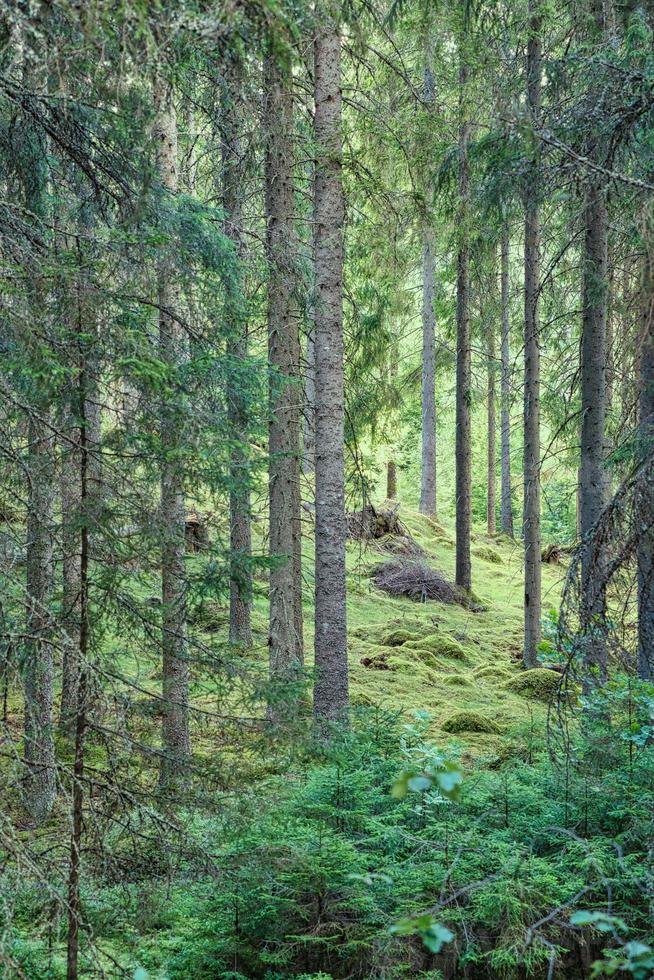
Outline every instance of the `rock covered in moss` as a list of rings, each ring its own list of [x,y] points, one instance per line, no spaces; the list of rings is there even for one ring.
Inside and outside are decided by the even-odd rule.
[[[441,726],[444,731],[451,734],[455,734],[468,732],[474,733],[501,734],[501,730],[497,724],[491,719],[483,716],[475,711],[468,711],[464,710],[456,713],[449,717]]]
[[[549,700],[558,687],[561,679],[558,672],[544,668],[533,668],[519,674],[506,683],[505,688],[524,697],[539,700]]]
[[[419,635],[406,629],[399,628],[383,634],[380,641],[383,646],[396,647],[401,646],[409,641],[415,641],[420,639]]]
[[[457,641],[446,635],[438,634],[434,634],[418,640],[408,641],[405,645],[405,649],[411,649],[419,653],[424,652],[432,655],[465,662],[468,658],[468,654],[465,648]]]

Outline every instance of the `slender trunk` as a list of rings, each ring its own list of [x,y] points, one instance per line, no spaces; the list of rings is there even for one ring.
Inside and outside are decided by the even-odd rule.
[[[508,223],[504,223],[502,231],[501,248],[501,527],[503,532],[513,537],[514,533],[512,507],[510,430],[511,374],[510,351],[510,307],[509,252],[510,240]]]
[[[435,294],[434,236],[430,213],[424,221],[422,234],[422,440],[420,512],[433,518],[437,517],[437,485],[435,380],[436,362],[435,331],[436,327],[434,303]],[[433,72],[433,43],[432,32],[428,28],[426,37],[424,61],[423,96],[426,109],[431,112],[435,101],[435,84]],[[428,201],[431,196],[427,187],[424,192]]]
[[[80,563],[78,527],[81,491],[79,483],[79,460],[80,430],[75,421],[76,412],[72,405],[67,413],[65,429],[66,438],[61,447],[61,480],[60,484],[61,502],[62,575],[62,606],[61,619],[62,651],[63,655],[59,723],[61,734],[73,736],[76,720],[77,691],[79,678],[80,584]]]
[[[315,328],[313,320],[313,314],[311,311],[309,328],[306,339],[306,367],[304,392],[305,396],[304,433],[303,440],[303,471],[307,474],[313,473],[315,468]]]
[[[327,17],[318,29],[315,44],[315,136],[317,158],[315,175],[316,273],[316,564],[314,716],[319,728],[324,728],[325,722],[341,719],[348,707],[348,675],[346,615],[344,453],[343,282],[343,245],[344,205],[341,170],[342,141],[341,120],[341,42],[337,25]]]
[[[583,628],[591,629],[593,621],[603,616],[605,609],[605,593],[601,585],[603,556],[597,542],[590,540],[592,531],[606,503],[606,478],[604,469],[606,389],[606,302],[607,228],[608,222],[604,189],[596,185],[588,188],[585,212],[585,242],[582,310],[581,363],[581,404],[580,529],[583,542],[581,614]],[[589,637],[589,648],[586,659],[590,666],[597,668],[601,678],[606,676],[606,648],[596,637]]]
[[[639,518],[642,529],[637,548],[638,575],[638,676],[645,680],[654,680],[654,487],[644,487],[639,504]],[[650,220],[644,222],[645,254],[642,284],[642,340],[640,366],[639,433],[640,452],[643,459],[650,457],[654,451],[654,239]]]
[[[294,185],[293,180],[293,110],[291,81],[271,54],[265,65],[266,117],[266,207],[269,274],[268,297],[268,344],[270,365],[276,374],[271,378],[269,440],[269,554],[276,560],[270,572],[269,640],[270,676],[273,687],[269,711],[270,717],[278,719],[295,711],[287,685],[299,679],[303,658],[301,623],[297,612],[302,569],[298,567],[300,519],[300,369],[299,314],[297,295]]]
[[[487,403],[487,531],[489,536],[494,536],[496,532],[496,395],[496,359],[494,323],[490,321],[488,331]]]
[[[72,825],[69,862],[68,893],[67,980],[78,980],[79,934],[82,914],[80,890],[81,858],[83,823],[84,768],[84,748],[86,729],[87,701],[87,678],[89,643],[89,478],[90,473],[89,460],[88,423],[93,420],[88,417],[86,359],[84,352],[80,350],[79,409],[80,429],[78,461],[79,465],[79,518],[80,529],[78,533],[79,561],[78,569],[79,617],[77,668],[77,682],[75,692],[75,747],[72,794]]]
[[[541,541],[540,518],[541,501],[540,488],[540,341],[538,316],[540,228],[539,201],[539,154],[536,148],[525,194],[524,299],[525,305],[524,328],[524,519],[523,530],[525,557],[524,618],[525,616],[523,666],[530,668],[537,665],[538,647],[541,640]],[[536,128],[540,120],[542,56],[540,36],[541,20],[538,10],[539,0],[529,0],[529,35],[527,61],[527,102],[532,127]]]
[[[470,550],[471,528],[471,341],[469,307],[469,171],[468,148],[470,129],[467,108],[467,92],[468,69],[465,50],[459,52],[460,61],[459,74],[460,123],[459,136],[459,246],[457,266],[456,327],[456,474],[455,478],[456,510],[456,584],[467,591],[471,589],[471,563]]]
[[[604,618],[606,603],[602,569],[604,557],[599,541],[591,539],[591,532],[606,503],[607,481],[604,467],[606,400],[606,365],[608,213],[604,180],[593,173],[586,188],[584,214],[585,233],[583,263],[581,359],[581,451],[580,474],[580,526],[582,542],[581,624],[587,635],[586,663],[596,672],[600,681],[607,675],[606,646],[598,637],[592,623]],[[607,12],[603,0],[592,0],[593,31],[600,40],[607,30]],[[599,145],[592,153],[602,161]]]
[[[32,821],[36,824],[42,823],[50,813],[56,794],[56,779],[53,728],[53,671],[52,620],[49,607],[53,580],[52,522],[53,492],[52,482],[53,460],[53,439],[48,425],[34,414],[29,423],[29,444],[27,464],[29,476],[29,495],[27,525],[26,579],[27,595],[27,633],[24,675],[25,705],[25,761],[27,769],[25,784],[25,806]]]
[[[183,443],[178,397],[174,387],[162,397],[160,430],[161,438],[160,513],[162,535],[162,638],[163,684],[162,754],[160,776],[161,787],[173,789],[187,780],[190,752],[188,696],[189,677],[185,591],[185,506],[180,449]],[[156,122],[154,134],[159,178],[165,190],[172,195],[178,191],[178,166],[177,127],[172,87],[158,78],[155,88]],[[179,294],[171,262],[164,258],[158,272],[160,359],[174,371],[184,358],[184,336],[175,314],[179,304]]]
[[[229,642],[248,647],[252,645],[251,614],[251,531],[249,479],[247,467],[247,403],[238,385],[232,385],[228,393],[228,413],[231,431],[234,435],[234,447],[231,452],[229,505],[230,509],[230,605]],[[241,171],[241,142],[239,136],[239,94],[242,83],[242,64],[235,58],[229,65],[224,78],[221,103],[222,157],[222,192],[225,215],[225,233],[235,244],[239,265],[237,281],[229,281],[226,297],[226,319],[228,330],[227,352],[235,361],[245,361],[248,351],[248,330],[244,306],[242,276],[240,265],[244,259],[243,222],[243,175]]]
[[[435,396],[435,369],[436,363],[435,332],[434,287],[435,278],[432,229],[427,225],[423,231],[423,259],[422,350],[422,449],[421,490],[419,510],[423,514],[435,518],[437,513],[436,476],[436,419]]]

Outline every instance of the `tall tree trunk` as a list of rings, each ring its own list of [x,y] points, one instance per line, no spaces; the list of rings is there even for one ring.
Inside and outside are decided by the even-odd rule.
[[[89,360],[87,346],[80,337],[79,347],[80,369],[78,386],[79,448],[76,454],[79,482],[77,548],[80,554],[77,567],[79,600],[77,626],[76,684],[74,693],[75,733],[72,798],[72,821],[68,882],[67,980],[78,980],[79,936],[82,914],[80,888],[83,823],[84,772],[85,765],[84,752],[87,721],[87,682],[89,643],[89,579],[90,541],[89,522],[92,517],[91,497],[89,483],[98,464],[91,465],[89,434],[94,438],[93,427],[97,414],[91,406],[88,397],[90,379],[87,370]],[[81,316],[77,325],[81,334],[84,328]]]
[[[606,300],[607,228],[608,222],[604,189],[595,184],[587,190],[585,214],[585,237],[582,312],[581,360],[581,403],[580,526],[582,541],[587,541],[582,547],[582,587],[581,606],[582,624],[589,629],[596,618],[603,615],[605,608],[605,590],[597,584],[601,577],[602,554],[588,538],[606,503],[606,477],[604,468],[606,395]],[[606,648],[596,637],[589,637],[589,649],[586,655],[587,662],[598,670],[601,677],[606,675]]]
[[[313,314],[311,310],[309,327],[306,338],[306,362],[304,395],[305,393],[305,404],[303,446],[303,472],[307,474],[313,473],[315,468],[315,328]]]
[[[251,542],[250,497],[245,446],[247,439],[247,407],[245,399],[237,385],[233,385],[228,393],[228,415],[235,442],[231,454],[229,503],[230,509],[230,605],[229,642],[249,647],[252,643],[251,616],[251,574],[250,570]],[[240,114],[239,95],[243,80],[242,63],[235,57],[228,65],[223,79],[221,105],[222,155],[222,192],[225,215],[225,233],[234,243],[240,265],[244,261],[243,218],[243,182],[239,120]],[[228,283],[226,299],[226,318],[228,330],[227,351],[234,360],[246,360],[248,345],[248,329],[244,304],[242,274],[240,268],[237,280]]]
[[[541,542],[540,519],[541,502],[540,485],[540,343],[538,313],[539,280],[540,276],[539,154],[536,146],[525,194],[524,297],[525,307],[524,330],[524,520],[523,531],[525,555],[524,616],[524,666],[530,668],[537,665],[538,647],[541,640]],[[534,130],[540,125],[542,54],[540,37],[541,23],[538,0],[529,0],[529,36],[527,58],[527,104],[531,123]],[[534,135],[534,146],[538,137]]]
[[[187,642],[185,552],[185,506],[182,467],[179,456],[183,438],[177,392],[168,390],[162,399],[160,431],[161,437],[160,516],[162,535],[162,639],[163,685],[162,755],[159,781],[164,788],[174,789],[188,779],[190,749],[188,694],[189,674]],[[155,84],[156,120],[154,134],[159,179],[165,190],[173,196],[178,191],[178,159],[177,126],[172,87],[159,77]],[[160,265],[158,288],[160,357],[174,371],[184,360],[184,336],[178,320],[179,292],[171,262],[165,259]]]
[[[591,542],[589,536],[606,503],[607,481],[604,467],[606,400],[606,364],[608,216],[604,179],[592,173],[586,190],[584,214],[585,234],[583,264],[581,360],[581,450],[580,473],[580,526],[582,541],[581,626],[590,631],[594,620],[603,617],[606,605],[601,570],[603,556],[597,542]],[[589,631],[585,656],[586,663],[596,671],[600,680],[606,677],[606,647]],[[592,0],[593,23],[592,32],[599,39],[606,33],[607,21],[604,0]],[[601,157],[598,146],[593,154]]]
[[[496,454],[496,371],[495,328],[491,319],[488,329],[487,355],[488,359],[487,374],[487,531],[489,536],[494,536],[496,532],[496,465],[497,461]]]
[[[324,730],[325,722],[341,720],[348,706],[348,674],[346,616],[344,453],[343,278],[343,245],[344,205],[341,170],[342,141],[341,122],[341,44],[338,26],[326,16],[318,28],[315,44],[315,139],[316,143],[315,202],[316,241],[315,273],[316,277],[316,564],[314,716],[319,729]]]
[[[41,824],[50,813],[56,794],[56,778],[53,730],[53,669],[52,622],[50,607],[53,575],[52,526],[53,488],[52,483],[53,461],[53,438],[47,423],[35,412],[29,422],[27,467],[29,476],[29,499],[28,503],[26,569],[27,607],[26,650],[24,673],[25,707],[25,761],[27,769],[25,784],[25,807],[34,824]]]
[[[468,591],[471,587],[471,563],[470,550],[471,528],[471,340],[469,306],[470,283],[469,278],[469,169],[468,150],[470,123],[468,118],[467,95],[468,67],[466,61],[467,53],[462,45],[459,54],[459,111],[460,117],[459,140],[459,243],[457,267],[456,324],[457,331],[456,350],[456,467],[455,485],[456,505],[456,585]]]
[[[642,283],[642,332],[640,366],[639,431],[640,452],[643,459],[650,457],[654,451],[654,231],[651,216],[646,214],[644,225],[645,253]],[[654,678],[654,488],[650,486],[643,490],[639,505],[639,521],[642,529],[637,548],[638,579],[638,677],[650,681]]]
[[[301,570],[298,566],[300,519],[300,369],[299,310],[297,301],[296,242],[294,225],[295,209],[293,173],[293,102],[290,76],[282,70],[274,55],[269,55],[265,65],[266,187],[267,242],[269,269],[268,302],[268,338],[269,360],[276,375],[271,379],[269,441],[269,533],[270,555],[277,560],[270,573],[270,609],[269,632],[270,676],[273,685],[269,714],[277,720],[296,709],[289,699],[288,683],[299,680],[303,659],[301,622],[298,618],[298,601],[301,597]]]
[[[433,247],[433,230],[426,224],[423,230],[422,272],[423,276],[422,327],[422,445],[421,490],[419,509],[422,514],[435,518],[437,514],[436,432],[435,383],[435,370],[436,364],[434,290],[435,277]]]
[[[510,295],[509,262],[510,236],[508,223],[504,222],[502,230],[501,247],[501,527],[503,532],[513,537],[514,533],[512,507],[511,465],[510,427],[511,377],[510,346]]]

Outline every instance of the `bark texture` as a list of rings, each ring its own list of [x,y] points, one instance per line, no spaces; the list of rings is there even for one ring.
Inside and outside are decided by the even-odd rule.
[[[608,217],[604,190],[596,184],[589,188],[586,195],[583,276],[581,354],[581,403],[580,528],[582,540],[589,536],[606,503],[606,479],[604,466],[606,398],[607,242]],[[584,547],[582,553],[582,623],[589,628],[594,619],[603,615],[605,608],[604,591],[595,584],[600,577],[597,563],[603,560],[596,547]],[[593,639],[586,657],[590,665],[597,667],[601,675],[606,674],[605,645]]]
[[[162,398],[160,428],[161,440],[160,513],[162,536],[162,639],[163,685],[162,755],[160,777],[162,787],[173,789],[188,779],[190,748],[188,694],[189,676],[185,590],[185,507],[182,466],[180,458],[183,436],[177,392],[168,390]],[[169,194],[178,193],[178,154],[176,118],[171,86],[159,78],[155,85],[156,120],[154,134],[159,180]],[[164,259],[160,265],[158,288],[160,357],[173,371],[181,364],[185,355],[183,331],[176,317],[179,301],[179,292],[171,262]]]
[[[266,194],[267,245],[269,269],[268,302],[268,339],[269,361],[276,374],[271,381],[269,439],[269,538],[270,556],[277,560],[270,573],[270,604],[269,633],[270,676],[273,688],[269,711],[271,717],[279,718],[294,710],[284,686],[298,679],[303,661],[301,610],[300,520],[300,425],[301,403],[299,323],[297,289],[294,186],[293,177],[293,105],[290,77],[271,54],[265,65]]]
[[[319,25],[315,42],[315,137],[317,148],[315,191],[316,252],[315,259],[316,293],[316,563],[314,716],[320,732],[326,722],[342,719],[348,707],[348,674],[346,621],[344,454],[343,297],[343,243],[344,205],[341,170],[342,143],[341,120],[341,42],[337,25],[327,18]]]
[[[470,132],[466,94],[468,70],[463,49],[460,53],[459,83],[460,101],[459,155],[459,246],[457,264],[456,328],[456,467],[455,484],[456,506],[456,564],[455,581],[458,586],[468,591],[471,587],[471,563],[470,550],[471,528],[471,341],[469,308],[470,278],[469,268],[470,254],[468,223],[469,217],[469,171],[468,148]]]
[[[487,497],[487,531],[489,536],[494,536],[496,532],[496,462],[496,367],[495,334],[494,324],[490,322],[488,330],[487,347]]]
[[[585,194],[584,220],[585,230],[583,260],[581,361],[581,450],[579,480],[580,531],[583,544],[582,557],[581,605],[580,611],[582,627],[589,632],[585,660],[595,670],[599,680],[606,679],[606,645],[591,633],[593,621],[604,616],[606,604],[604,588],[596,584],[603,579],[601,568],[604,558],[596,541],[590,546],[590,534],[606,503],[607,485],[604,463],[606,448],[606,387],[608,286],[607,278],[608,221],[605,180],[593,172],[590,176]],[[591,36],[599,40],[604,36],[608,25],[605,0],[594,0],[591,4],[592,21]],[[603,159],[600,141],[597,137],[590,153],[601,165]]]
[[[512,508],[510,417],[511,387],[510,338],[510,272],[509,261],[510,239],[508,224],[504,223],[502,231],[501,246],[501,530],[513,538],[514,532]]]
[[[231,453],[230,478],[230,598],[229,642],[248,647],[252,645],[251,614],[251,574],[250,570],[251,546],[250,494],[247,467],[247,404],[242,392],[236,383],[227,393],[229,421],[234,435],[234,446]],[[242,110],[238,100],[243,71],[241,62],[235,58],[227,64],[222,86],[221,106],[222,197],[225,214],[225,233],[234,243],[239,263],[244,261],[242,148],[239,133],[239,114]],[[248,332],[240,267],[236,279],[228,285],[226,301],[226,316],[228,332],[227,350],[229,355],[237,361],[246,360],[248,350]]]
[[[422,387],[421,391],[422,407],[422,440],[420,512],[433,518],[437,517],[437,484],[435,383],[436,361],[435,331],[436,327],[434,303],[435,287],[434,235],[428,214],[422,233]],[[423,96],[426,107],[432,111],[435,97],[435,85],[432,67],[433,47],[431,35],[428,31],[425,53]]]
[[[649,487],[640,502],[640,520],[642,531],[637,550],[638,573],[638,676],[645,680],[654,680],[654,487]],[[642,284],[642,340],[640,366],[639,436],[642,457],[646,458],[654,452],[654,232],[650,221],[645,221],[645,257]]]
[[[50,427],[35,414],[30,420],[28,437],[29,443],[27,465],[29,476],[26,565],[27,613],[24,677],[25,707],[25,754],[26,772],[24,801],[27,812],[33,824],[40,824],[49,816],[56,794],[56,776],[53,731],[53,671],[52,622],[50,607],[53,578],[52,528],[54,449]]]
[[[422,435],[421,491],[419,508],[421,513],[435,518],[437,514],[436,432],[435,381],[436,355],[435,338],[434,284],[435,278],[433,247],[433,233],[430,227],[425,227],[423,234],[422,268],[423,272],[422,329]]]
[[[526,668],[537,666],[538,646],[541,640],[541,541],[540,518],[541,503],[540,480],[540,336],[538,316],[538,302],[540,271],[539,158],[536,140],[534,136],[534,155],[525,195],[524,296],[524,509],[523,533],[525,554],[524,612],[525,619],[523,660]],[[527,103],[531,123],[534,130],[540,124],[542,56],[540,36],[541,19],[538,10],[539,0],[529,0],[529,21],[530,33],[527,56]]]

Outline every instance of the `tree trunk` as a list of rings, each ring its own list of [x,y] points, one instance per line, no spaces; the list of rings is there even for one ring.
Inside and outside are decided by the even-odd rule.
[[[491,319],[488,329],[488,347],[487,354],[488,358],[487,375],[487,531],[490,538],[496,534],[496,394],[496,360],[494,324]]]
[[[266,207],[269,274],[268,297],[268,338],[269,362],[275,373],[271,380],[269,440],[269,538],[270,554],[276,561],[270,572],[270,605],[269,634],[270,678],[273,686],[269,708],[270,717],[279,719],[295,710],[287,684],[299,680],[303,659],[301,623],[297,611],[302,569],[298,567],[300,519],[300,370],[299,311],[297,302],[296,243],[294,225],[295,208],[293,174],[293,110],[291,80],[272,55],[267,58],[265,68],[266,114]]]
[[[639,517],[642,530],[637,548],[638,579],[638,677],[650,681],[654,679],[654,488],[650,486],[645,489],[639,502]],[[639,432],[640,450],[643,460],[654,452],[654,235],[652,231],[651,218],[647,216],[644,224],[645,252],[642,286],[642,333],[640,367]]]
[[[510,238],[508,224],[504,223],[502,231],[501,248],[501,527],[503,532],[513,537],[514,533],[512,507],[510,430],[511,374],[510,349],[510,300],[509,255]]]
[[[604,179],[592,173],[585,195],[584,221],[585,229],[583,265],[581,358],[581,448],[580,471],[580,526],[582,542],[581,569],[582,573],[580,614],[582,629],[589,630],[585,658],[587,665],[596,671],[599,680],[605,680],[607,671],[606,648],[591,629],[594,621],[604,617],[606,603],[602,572],[603,556],[597,541],[590,541],[590,534],[606,503],[607,484],[604,466],[606,402],[607,318],[607,273],[608,217]],[[592,32],[599,40],[604,36],[607,26],[607,14],[603,0],[592,0]],[[602,156],[597,146],[593,153],[602,163]]]
[[[348,674],[346,616],[344,453],[343,286],[343,242],[344,204],[341,170],[342,141],[341,122],[341,42],[337,25],[327,16],[318,28],[315,44],[315,137],[317,158],[315,176],[316,274],[316,483],[315,658],[314,715],[318,728],[324,732],[326,723],[341,720],[348,707]]]
[[[162,611],[163,709],[160,781],[163,788],[173,789],[187,781],[190,751],[188,695],[189,677],[185,591],[185,507],[182,466],[179,460],[179,451],[183,443],[180,409],[174,389],[162,397],[160,430],[161,440],[160,512],[162,536]],[[159,178],[165,190],[172,195],[178,191],[177,124],[171,86],[159,78],[155,85],[156,120],[154,134]],[[171,262],[164,258],[159,269],[158,279],[160,357],[174,371],[184,360],[184,335],[176,317],[179,304],[179,293]]]
[[[433,248],[433,231],[427,224],[423,231],[423,264],[422,347],[422,451],[420,512],[435,519],[437,512],[436,477],[436,419],[435,396],[435,333],[434,282],[435,278]]]
[[[540,342],[538,316],[540,227],[539,204],[539,154],[536,148],[525,194],[525,226],[524,271],[525,282],[524,359],[524,519],[523,530],[525,557],[524,613],[525,618],[523,659],[525,668],[537,666],[538,646],[541,640],[541,587],[540,476]],[[527,103],[532,128],[537,128],[540,119],[542,58],[540,35],[541,19],[538,10],[538,0],[529,0],[529,37],[527,59]]]
[[[315,469],[315,326],[313,320],[313,312],[310,313],[311,320],[306,339],[306,366],[304,391],[305,395],[305,405],[303,445],[303,472],[307,474],[313,473]]]
[[[76,457],[78,463],[79,497],[77,543],[79,561],[77,566],[79,599],[76,668],[76,684],[74,694],[75,728],[75,750],[73,771],[71,835],[68,888],[67,980],[78,980],[79,935],[82,913],[80,889],[81,859],[83,824],[84,771],[84,751],[87,711],[87,681],[89,642],[89,519],[93,516],[90,505],[89,482],[93,470],[90,464],[90,448],[89,439],[96,413],[90,409],[88,397],[89,377],[87,372],[88,358],[84,342],[80,339],[80,370],[78,391],[79,447]],[[84,328],[81,317],[78,326],[80,333]]]
[[[595,183],[587,192],[585,215],[585,240],[583,278],[581,354],[581,411],[580,520],[582,542],[582,580],[581,613],[583,627],[590,628],[595,618],[603,616],[605,609],[605,590],[596,584],[601,578],[602,556],[595,541],[591,544],[588,538],[606,503],[606,478],[604,469],[606,394],[606,300],[607,232],[608,220],[604,190]],[[597,668],[601,678],[606,676],[606,648],[595,638],[590,638],[586,659],[590,666]]]
[[[471,342],[469,308],[469,172],[468,149],[470,130],[467,108],[467,89],[468,71],[465,51],[460,50],[459,84],[460,114],[459,145],[459,245],[457,267],[456,326],[456,474],[455,478],[456,510],[456,584],[467,591],[471,589],[471,563],[470,550],[471,528]]]
[[[237,278],[228,283],[226,294],[227,353],[235,361],[245,361],[248,349],[248,331],[244,302],[241,264],[244,260],[243,219],[243,180],[239,125],[239,94],[242,83],[242,65],[235,55],[227,68],[223,79],[221,104],[222,192],[225,215],[225,233],[234,243],[239,263]],[[231,454],[229,503],[230,507],[230,603],[229,642],[248,647],[252,645],[251,614],[251,530],[249,478],[247,468],[247,403],[238,385],[232,385],[227,393],[229,423],[235,441]]]
[[[52,521],[53,494],[52,477],[54,462],[52,436],[48,425],[35,414],[30,418],[27,467],[29,475],[29,494],[27,524],[26,580],[27,596],[27,632],[24,674],[25,708],[25,761],[27,769],[25,784],[25,806],[31,820],[36,824],[42,823],[50,814],[56,794],[56,776],[53,731],[53,667],[52,622],[50,607],[53,576]]]

